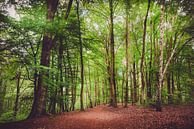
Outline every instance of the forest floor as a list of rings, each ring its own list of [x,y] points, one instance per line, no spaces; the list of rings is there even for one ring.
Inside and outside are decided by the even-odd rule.
[[[87,109],[84,111],[76,111],[62,114],[54,116],[43,116],[43,117],[19,122],[0,124],[0,129],[194,129],[194,105],[174,106],[164,106],[162,112],[157,112],[152,108],[146,108],[135,106],[130,106],[127,108],[123,108],[120,106],[117,108],[113,108],[103,105],[91,109]]]

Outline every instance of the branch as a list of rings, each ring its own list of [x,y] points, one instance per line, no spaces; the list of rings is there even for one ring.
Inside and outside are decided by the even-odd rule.
[[[175,53],[175,57],[178,55],[187,44],[191,42],[189,41],[192,41],[194,38],[194,37],[190,37],[192,38],[187,39],[187,41],[185,41],[185,42],[182,46],[178,51],[178,52]]]
[[[65,17],[64,16],[65,20],[68,18],[68,17],[70,13],[72,4],[73,2],[73,0],[70,0],[68,4],[68,5]]]
[[[168,65],[169,65],[171,60],[174,55],[175,52],[178,45],[178,43],[176,43],[176,44],[167,62],[164,69],[162,74],[164,75],[165,74],[168,67]]]
[[[168,66],[170,64],[170,60],[171,61],[176,51],[176,49],[178,45],[178,43],[177,43],[174,48],[167,62],[163,71],[163,75],[166,73]],[[191,41],[194,37],[189,38],[184,44],[183,44],[181,48],[178,52],[178,53],[176,53],[177,55],[182,49],[182,47],[183,49],[185,45]]]

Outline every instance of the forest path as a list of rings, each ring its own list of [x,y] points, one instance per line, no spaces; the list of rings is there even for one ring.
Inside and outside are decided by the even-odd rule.
[[[25,121],[13,123],[4,124],[0,124],[0,129],[166,129],[164,128],[171,129],[194,129],[194,105],[180,106],[166,106],[163,108],[163,112],[155,112],[154,109],[148,108],[143,108],[135,106],[130,106],[127,108],[123,108],[120,106],[117,108],[113,108],[106,106],[102,105],[94,108],[83,111],[77,111],[66,113],[60,115],[43,117]]]

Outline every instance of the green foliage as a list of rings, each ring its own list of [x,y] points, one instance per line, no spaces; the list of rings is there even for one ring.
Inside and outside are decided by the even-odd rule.
[[[4,113],[0,116],[0,122],[9,122],[13,120],[13,111],[9,111]]]
[[[47,7],[45,2],[40,2],[27,6],[16,5],[20,19],[18,20],[5,15],[3,12],[0,12],[0,18],[1,22],[0,27],[0,82],[4,82],[0,86],[0,93],[2,87],[6,89],[3,94],[0,95],[0,99],[4,99],[3,112],[0,121],[11,121],[13,116],[13,109],[16,96],[16,86],[17,82],[16,75],[20,71],[22,76],[21,77],[19,99],[19,110],[16,119],[18,120],[25,119],[30,111],[33,100],[34,82],[42,73],[46,73],[50,76],[43,75],[43,80],[48,89],[47,103],[48,107],[52,104],[52,99],[56,97],[56,111],[58,114],[61,100],[70,107],[72,106],[73,88],[76,87],[76,101],[75,108],[78,109],[80,105],[80,57],[79,53],[80,49],[79,32],[79,26],[75,7],[74,3],[68,19],[64,20],[64,14],[65,10],[63,6],[63,2],[59,4],[55,17],[52,22],[47,20]],[[99,102],[104,103],[109,101],[109,72],[107,69],[108,64],[107,60],[110,60],[110,53],[106,53],[110,48],[110,13],[108,1],[100,0],[95,0],[91,2],[80,3],[81,39],[83,46],[84,72],[84,90],[85,108],[89,105],[89,92],[91,95],[92,102]],[[140,60],[141,60],[143,36],[143,26],[146,13],[147,1],[125,0],[114,0],[114,29],[116,78],[118,99],[121,103],[121,93],[125,91],[122,87],[122,82],[125,87],[126,64],[125,62],[126,50],[125,46],[126,38],[126,15],[128,12],[129,36],[129,69],[131,78],[128,79],[130,88],[134,86],[134,78],[137,82],[137,94],[141,95]],[[191,31],[190,27],[192,18],[185,15],[178,7],[175,0],[171,4],[167,4],[165,12],[165,21],[164,65],[168,59],[168,51],[172,52],[175,44],[179,45],[167,71],[173,73],[175,89],[173,96],[173,102],[178,103],[182,100],[183,103],[194,102],[193,92],[194,94],[193,81],[193,68],[189,68],[189,63],[193,58],[193,46],[191,43],[185,44],[185,41],[192,35],[185,33],[185,27]],[[151,75],[152,99],[146,99],[146,104],[155,103],[156,95],[156,87],[158,83],[157,74],[159,70],[159,50],[160,32],[159,28],[160,24],[160,7],[157,3],[152,1],[147,23],[146,38],[145,63],[144,74]],[[40,64],[42,48],[42,42],[44,34],[50,34],[53,39],[56,38],[51,50],[50,66],[46,67]],[[163,102],[167,103],[168,94],[165,77],[162,94]],[[59,51],[61,42],[63,47],[62,54],[62,68],[59,67]],[[132,74],[133,70],[132,64],[136,63],[136,79]],[[10,100],[11,102],[10,106],[7,110],[5,104]],[[61,86],[63,91],[63,96],[60,94]],[[102,93],[102,88],[107,93]],[[129,102],[132,101],[130,94]],[[192,62],[190,62],[190,67],[192,67]],[[150,60],[152,67],[149,66]],[[98,96],[96,93],[99,89]],[[178,83],[180,87],[178,90]]]

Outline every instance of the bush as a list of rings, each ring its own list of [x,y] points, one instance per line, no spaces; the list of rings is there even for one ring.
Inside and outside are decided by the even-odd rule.
[[[13,120],[13,111],[9,111],[4,113],[0,116],[0,122],[9,122]]]

